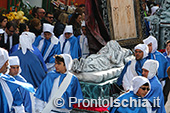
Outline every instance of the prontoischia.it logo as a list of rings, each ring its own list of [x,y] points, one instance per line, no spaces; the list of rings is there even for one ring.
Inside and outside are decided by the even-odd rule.
[[[101,99],[101,97],[100,97],[97,99],[78,99],[75,97],[69,97],[69,107],[73,106],[72,105],[77,103],[79,108],[80,106],[87,107],[109,107],[107,106],[114,107],[121,107],[119,106],[126,107],[148,107],[149,102],[148,101],[147,99],[143,99],[140,97],[137,98],[139,99],[133,99],[131,96],[130,99],[124,99],[121,101],[118,99],[113,99],[113,97],[111,97],[108,99]],[[55,99],[54,99],[53,103],[55,107],[60,107],[64,106],[65,102],[66,101],[62,98],[57,98]],[[153,107],[160,107],[159,101],[160,101],[159,97],[155,98],[154,96],[153,103]]]

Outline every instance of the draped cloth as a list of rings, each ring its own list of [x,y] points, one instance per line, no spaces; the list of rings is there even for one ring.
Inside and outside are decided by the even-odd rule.
[[[104,45],[106,45],[107,42],[111,40],[111,39],[108,32],[103,20],[101,14],[99,10],[99,4],[98,0],[86,0],[86,4],[85,2],[86,8],[86,25],[87,35],[90,51],[90,53],[95,53],[101,49]]]
[[[32,44],[33,50],[32,51],[37,57],[41,63],[41,64],[43,67],[45,71],[46,72],[47,72],[47,68],[45,62],[41,53],[38,48],[33,45]],[[9,56],[10,55],[14,52],[20,49],[19,46],[19,44],[17,44],[13,46],[9,52]]]
[[[46,74],[39,60],[36,55],[31,52],[32,51],[27,50],[26,54],[23,54],[21,49],[19,50],[18,50],[12,53],[11,56],[18,56],[20,60],[20,66],[22,71],[21,74],[27,81],[28,82],[32,84],[35,88],[38,87],[43,80],[45,78]]]

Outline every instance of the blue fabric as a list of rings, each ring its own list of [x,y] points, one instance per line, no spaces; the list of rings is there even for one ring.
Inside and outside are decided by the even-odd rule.
[[[43,67],[45,71],[46,72],[47,72],[47,68],[44,61],[41,53],[38,48],[33,45],[32,46],[34,50],[32,52],[37,56]],[[18,50],[19,44],[17,44],[13,46],[9,52],[9,55]]]
[[[170,66],[168,61],[163,54],[157,51],[154,52],[156,53],[149,53],[147,58],[150,59],[154,59],[158,61],[159,63],[159,67],[157,73],[158,80],[159,79],[164,79],[168,77],[167,72],[166,71],[169,66]],[[155,59],[154,57],[155,55]]]
[[[44,80],[38,88],[35,94],[35,97],[47,102],[49,101],[48,99],[51,93],[51,92],[55,78],[56,79],[60,74],[61,76],[60,75],[59,86],[63,80],[66,76],[66,74],[62,74],[57,72],[57,71],[54,70],[54,71],[49,72]],[[67,89],[62,96],[62,97],[65,101],[64,107],[63,105],[61,108],[61,109],[64,108],[71,109],[74,107],[69,107],[69,97],[76,97],[78,99],[83,99],[83,97],[80,85],[78,80],[73,74],[70,84]],[[72,101],[74,101],[73,99]]]
[[[138,75],[141,76],[142,76],[142,67],[144,63],[147,59],[145,57],[144,59],[138,60],[136,60],[136,62],[135,69]],[[127,67],[130,66],[131,62],[130,60],[125,66],[120,75],[117,81],[117,83],[119,86],[122,85],[123,78],[127,70]]]
[[[78,41],[78,39],[74,36],[70,37],[68,40],[70,43],[70,54],[72,58],[72,59],[79,58],[79,51],[80,47]],[[64,54],[63,52],[62,54]],[[60,38],[60,37],[59,36],[59,38]]]
[[[111,112],[109,113],[147,113],[147,111],[145,107],[139,107],[131,106],[133,107],[127,106],[129,107],[125,107],[119,106],[121,107],[110,107],[107,109]],[[131,98],[137,100],[137,104],[138,103],[138,99],[141,99],[141,105],[142,103],[142,99],[144,98],[137,98],[139,97],[132,92],[134,91],[130,91],[126,93],[118,97],[118,98],[120,101],[118,102],[122,102],[123,99],[127,99],[130,103],[129,99],[130,101],[130,97],[133,97]],[[115,105],[115,103],[112,104]]]
[[[65,46],[65,45],[68,40],[66,38],[63,44],[62,50],[62,54],[63,53]]]
[[[20,92],[23,100],[23,104],[25,108],[25,112],[33,113],[32,112],[32,107],[31,98],[29,93],[30,92],[25,89],[21,87],[19,87]],[[21,75],[17,75],[12,77],[16,78],[15,79],[22,82],[26,82],[26,81]]]
[[[60,45],[60,43],[56,44],[55,44],[52,49],[49,55],[45,61],[45,63],[55,63],[55,58],[53,56],[57,54],[59,54],[57,55],[61,54]],[[44,42],[41,52],[42,56],[44,57],[51,43],[51,37],[49,40],[45,39]],[[40,36],[38,36],[35,40],[33,44],[34,46],[38,47],[38,46],[40,42],[43,38]]]
[[[167,57],[167,53],[165,52],[162,54],[165,56],[169,63],[170,65],[170,58]]]
[[[80,35],[76,38],[78,38],[79,50],[79,57],[82,57],[82,51],[80,45],[80,39],[81,35]]]
[[[20,87],[16,84],[14,84],[10,82],[6,81],[6,82],[8,85],[10,89],[13,96],[13,104],[11,105],[16,106],[20,106],[23,102],[22,96],[21,95],[17,88],[18,88]]]
[[[131,61],[130,61],[127,63],[126,64],[119,77],[117,81],[117,83],[119,86],[122,85],[123,78],[125,73],[126,73],[127,69],[127,68],[131,63]]]
[[[164,97],[163,93],[162,86],[157,77],[155,76],[151,79],[149,79],[151,85],[151,89],[149,93],[145,98],[148,99],[153,105],[154,99],[156,99],[158,96],[160,100],[159,102],[159,106],[161,107],[153,108],[153,110],[157,109],[157,112],[155,113],[166,113],[164,105]]]
[[[43,80],[45,78],[46,74],[39,60],[36,55],[31,52],[28,49],[26,53],[27,54],[23,54],[21,50],[22,49],[18,50],[17,51],[12,53],[11,56],[18,56],[20,61],[20,66],[22,70],[21,74],[27,81],[28,82],[32,84],[35,88],[39,86]]]
[[[0,93],[1,91],[0,98],[0,111],[3,113],[9,113],[9,109],[8,104],[6,98],[6,97],[2,88],[1,83],[0,86]]]
[[[22,87],[28,89],[26,90],[31,91],[30,88],[31,90],[30,85],[29,87],[27,83],[21,84],[23,83],[19,83],[19,81],[15,80],[15,78],[9,75],[5,75],[1,73],[0,74],[0,78],[2,78],[5,82],[6,80],[7,85],[8,85],[13,97],[13,101],[12,106],[20,106],[23,102],[22,96],[21,95],[19,91],[18,92],[18,88]],[[0,98],[0,105],[1,105],[0,107],[0,111],[3,113],[9,113],[8,103],[7,102],[6,97],[2,88],[2,87],[0,83],[0,93],[1,91]],[[10,110],[13,111],[14,111],[14,109]]]

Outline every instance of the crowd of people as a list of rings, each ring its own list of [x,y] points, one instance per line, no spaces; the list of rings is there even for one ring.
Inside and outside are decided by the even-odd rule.
[[[0,111],[4,113],[15,112],[19,113],[30,112],[28,113],[37,112],[35,113],[47,112],[68,113],[72,110],[73,106],[68,104],[69,97],[75,97],[78,99],[83,99],[83,96],[79,82],[76,76],[69,72],[71,69],[73,59],[82,57],[85,58],[89,55],[89,51],[87,39],[86,34],[84,14],[85,13],[84,9],[85,5],[83,4],[75,9],[74,13],[70,14],[70,15],[64,11],[56,14],[50,12],[46,12],[43,8],[39,7],[34,7],[32,14],[34,18],[30,19],[28,22],[22,23],[18,20],[8,21],[7,17],[0,15],[0,20],[0,82],[1,95],[0,100],[1,104]],[[53,100],[56,98],[63,98],[65,102],[64,106],[57,108],[53,105]],[[30,95],[30,92],[35,93]],[[33,90],[36,89],[36,92]]]

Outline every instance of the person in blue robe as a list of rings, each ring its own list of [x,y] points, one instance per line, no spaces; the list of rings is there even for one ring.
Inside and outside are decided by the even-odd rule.
[[[81,57],[78,55],[80,55],[79,50],[80,52],[80,47],[78,41],[78,40],[73,34],[73,26],[71,25],[66,25],[65,29],[62,35],[60,35],[59,39],[61,46],[60,45],[61,49],[61,53],[64,54],[70,54],[72,58],[73,59]]]
[[[170,40],[167,40],[166,45],[165,52],[162,54],[165,56],[169,63],[170,63]]]
[[[37,47],[40,51],[46,64],[48,71],[54,69],[55,61],[56,60],[52,57],[56,54],[61,54],[60,47],[60,43],[57,37],[56,38],[53,32],[54,26],[50,25],[51,24],[44,23],[43,26],[43,30],[42,34],[37,37],[34,42],[33,45]]]
[[[149,37],[143,40],[143,41],[147,46],[148,44],[149,52],[147,59],[153,59],[158,61],[159,62],[159,66],[157,74],[156,74],[158,78],[160,81],[164,81],[168,76],[166,71],[169,66],[170,66],[167,60],[163,54],[157,51],[158,45],[156,38],[152,36],[149,36]],[[164,86],[164,83],[161,84]]]
[[[60,54],[62,55],[57,55],[55,56],[56,62],[55,66],[56,70],[49,72],[44,80],[38,88],[35,94],[36,99],[35,102],[36,110],[34,111],[43,112],[41,111],[45,108],[45,104],[43,103],[47,102],[47,106],[49,104],[50,98],[51,100],[53,96],[56,96],[55,90],[59,88],[57,87],[62,87],[63,83],[66,78],[66,77],[70,76],[69,73],[71,72],[67,72],[71,69],[72,62],[71,64],[72,60],[72,59],[70,55],[68,54]],[[76,97],[76,99],[83,99],[83,97],[81,89],[79,82],[79,81],[75,75],[71,74],[72,76],[68,85],[68,86],[61,96],[64,100],[65,102],[63,106],[57,108],[55,107],[51,109],[49,108],[50,110],[58,112],[68,112],[73,108],[72,103],[70,107],[69,104],[69,98],[72,97]],[[59,93],[61,93],[60,91]],[[72,101],[74,101],[73,99]]]
[[[137,59],[134,59],[128,62],[125,66],[120,75],[118,79],[117,83],[120,87],[122,85],[125,91],[128,91],[129,90],[131,86],[131,82],[133,78],[133,77],[138,76],[142,76],[142,67],[144,63],[147,59],[145,58],[148,56],[148,52],[149,52],[148,48],[146,44],[140,44],[136,45],[134,49],[135,51],[135,58]]]
[[[45,71],[46,72],[47,72],[47,68],[45,64],[44,60],[41,53],[38,48],[33,45],[32,45],[33,49],[32,52],[37,56],[41,63]],[[19,48],[19,44],[14,45],[11,49],[10,48],[9,55],[18,50]],[[33,33],[29,35],[30,40],[31,38],[32,43],[34,42],[35,38],[35,33],[34,35]],[[27,34],[30,32],[24,32],[21,34]]]
[[[155,60],[150,59],[146,61],[143,66],[142,69],[143,70],[142,75],[147,78],[148,78],[149,81],[151,85],[151,89],[147,96],[145,98],[149,100],[152,104],[153,107],[152,108],[153,111],[156,111],[156,113],[166,113],[164,105],[164,98],[162,86],[160,82],[156,76],[155,76],[159,66],[159,62]],[[153,105],[154,101],[154,99],[155,99],[157,98],[161,99],[159,101],[159,105],[155,105],[155,106]]]
[[[151,113],[151,106],[148,100],[146,98],[144,102],[144,98],[148,93],[150,88],[150,84],[147,78],[141,76],[138,76],[134,77],[132,81],[132,85],[133,89],[128,92],[125,93],[121,95],[117,98],[117,100],[119,99],[118,103],[114,102],[111,107],[111,104],[110,107],[108,109],[110,113],[126,113],[124,112],[129,113]],[[124,107],[123,104],[121,104],[124,99],[126,99],[127,100],[125,104],[129,106]],[[135,99],[138,104],[133,104],[136,102],[130,102],[130,100],[134,99],[132,100],[134,101]],[[143,102],[147,103],[146,106],[142,106]],[[117,106],[119,102],[120,106]],[[129,104],[132,103],[131,105]]]
[[[82,21],[81,30],[82,28],[82,35],[80,35],[77,37],[78,39],[79,44],[80,48],[79,54],[81,54],[79,56],[83,58],[86,58],[89,54],[89,50],[88,41],[86,36],[86,32],[85,21]]]
[[[0,102],[1,106],[0,107],[0,111],[3,113],[9,113],[14,112],[21,113],[25,113],[24,110],[24,106],[22,105],[23,101],[19,91],[18,90],[19,86],[21,86],[32,92],[35,92],[32,90],[33,86],[29,84],[25,83],[27,84],[18,81],[14,78],[10,76],[5,74],[6,73],[8,68],[7,69],[9,62],[8,63],[9,58],[8,53],[5,49],[0,48],[0,79]]]
[[[32,44],[30,40],[29,35],[33,34],[31,33],[26,33],[28,34],[24,34],[20,35],[19,43],[21,47],[20,48],[20,49],[12,53],[11,56],[18,56],[20,61],[20,66],[22,71],[21,74],[27,81],[27,82],[32,84],[35,88],[39,86],[43,80],[45,78],[46,74],[39,60],[36,55],[32,53],[33,47],[32,49]]]
[[[19,64],[20,66],[19,58],[16,56],[10,56],[9,58],[10,70],[9,68],[10,72],[9,70],[9,75],[12,76],[17,80],[23,82],[28,82],[20,75],[19,74],[21,71],[20,67]],[[32,113],[32,107],[31,98],[29,93],[30,92],[25,89],[21,87],[19,87],[20,92],[23,100],[23,104],[25,109],[25,113],[26,112]]]

